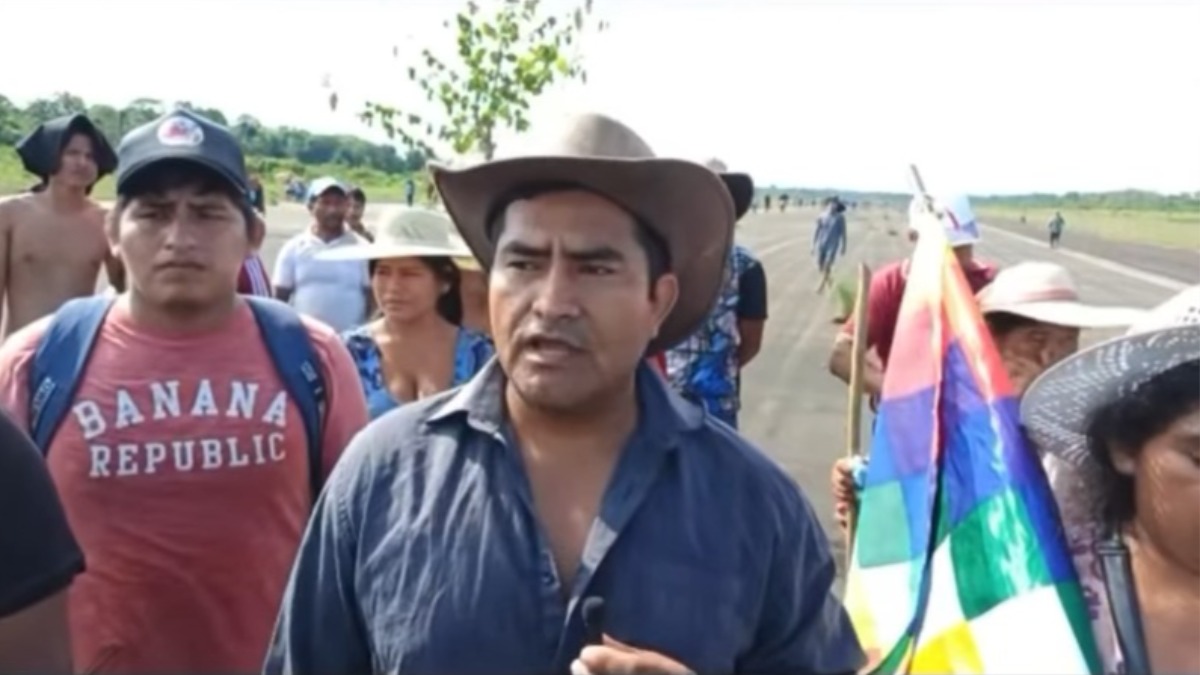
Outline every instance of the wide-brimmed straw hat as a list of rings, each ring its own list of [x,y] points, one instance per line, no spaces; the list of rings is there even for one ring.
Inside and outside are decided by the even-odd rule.
[[[453,233],[453,225],[447,216],[439,212],[421,208],[397,206],[385,209],[376,220],[377,224],[374,241],[330,249],[317,254],[316,258],[323,260],[373,260],[412,257],[450,257],[456,259],[471,256],[470,250]]]
[[[588,114],[572,118],[563,132],[536,139],[533,152],[458,169],[433,163],[430,171],[450,215],[466,243],[486,270],[491,268],[496,245],[489,232],[489,222],[520,190],[543,185],[575,186],[607,198],[633,214],[664,242],[677,278],[680,296],[649,347],[654,353],[674,345],[696,330],[711,310],[721,286],[733,236],[735,213],[731,196],[722,179],[705,166],[685,160],[656,157],[649,145],[630,128],[606,115]]]
[[[982,313],[1008,313],[1054,325],[1078,328],[1106,328],[1130,326],[1144,318],[1146,311],[1132,308],[1089,305],[1081,302],[1078,290],[1069,272],[1063,266],[1047,262],[1024,262],[1002,269],[991,282],[976,295]]]
[[[1085,349],[1051,367],[1030,385],[1021,400],[1021,418],[1026,431],[1046,458],[1046,467],[1065,519],[1069,521],[1090,520],[1100,500],[1097,462],[1088,448],[1085,434],[1092,415],[1101,407],[1126,395],[1156,376],[1184,363],[1200,359],[1200,289],[1199,285],[1190,287],[1147,313],[1122,336]]]

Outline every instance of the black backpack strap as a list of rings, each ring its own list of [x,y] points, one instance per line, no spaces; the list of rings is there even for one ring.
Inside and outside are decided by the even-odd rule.
[[[322,442],[328,394],[322,372],[321,362],[312,344],[309,334],[300,317],[290,306],[268,297],[244,296],[259,326],[263,340],[278,373],[303,419],[307,443],[310,485],[313,499],[317,498],[323,485]]]
[[[1151,675],[1150,662],[1146,646],[1135,582],[1133,576],[1128,549],[1117,529],[1113,528],[1101,541],[1097,542],[1095,550],[1101,561],[1109,606],[1126,672],[1138,675]]]

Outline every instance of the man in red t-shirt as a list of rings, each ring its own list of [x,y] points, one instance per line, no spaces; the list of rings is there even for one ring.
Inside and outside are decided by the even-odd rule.
[[[302,408],[276,364],[250,304],[234,292],[234,275],[265,235],[261,223],[251,212],[242,149],[229,129],[189,111],[180,108],[129,132],[121,144],[115,183],[117,198],[105,227],[129,273],[129,290],[113,300],[87,352],[80,338],[56,343],[61,359],[84,360],[77,387],[67,389],[70,408],[40,449],[87,567],[73,582],[67,599],[74,672],[137,673],[259,672],[289,573],[321,480],[328,476],[349,441],[369,421],[363,391],[352,358],[335,332],[318,321],[294,316],[306,334],[326,393],[319,438],[309,436]],[[26,433],[35,420],[30,409],[49,379],[32,388],[40,347],[55,319],[47,317],[23,328],[0,343],[0,405]],[[3,548],[0,560],[30,555]]]
[[[864,391],[873,398],[880,394],[906,283],[910,259],[905,259],[888,264],[875,271],[871,277],[867,313],[866,347],[868,351],[864,373]],[[980,230],[966,195],[956,195],[943,200],[935,200],[935,208],[941,215],[940,219],[930,219],[923,200],[915,198],[909,208],[909,239],[915,241],[922,222],[940,222],[959,262],[972,292],[976,293],[989,283],[997,272],[994,266],[974,258],[974,245],[980,241]],[[845,323],[835,342],[828,367],[833,374],[848,383],[850,378],[854,323],[851,319]]]

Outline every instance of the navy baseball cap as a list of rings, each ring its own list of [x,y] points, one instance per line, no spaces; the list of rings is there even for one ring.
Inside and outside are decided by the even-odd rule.
[[[116,191],[123,195],[133,177],[163,161],[182,161],[191,162],[210,170],[222,177],[241,194],[248,194],[250,185],[242,150],[235,136],[228,128],[190,110],[179,108],[128,132],[122,140],[117,151]]]
[[[335,178],[326,176],[315,179],[311,182],[308,189],[306,201],[311,202],[332,189],[348,195],[348,188]]]

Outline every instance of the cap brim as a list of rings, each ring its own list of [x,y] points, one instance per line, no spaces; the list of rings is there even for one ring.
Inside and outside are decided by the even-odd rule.
[[[755,187],[750,175],[743,173],[719,173],[720,176],[732,198],[736,220],[740,220],[750,209],[753,199]]]
[[[448,212],[464,240],[484,269],[490,269],[494,255],[494,243],[488,233],[488,222],[503,199],[525,186],[549,183],[570,184],[601,195],[637,215],[666,243],[679,289],[679,298],[648,347],[651,352],[663,351],[686,338],[700,326],[717,300],[732,242],[735,218],[732,196],[719,176],[704,166],[683,160],[662,158],[627,159],[563,156],[533,156],[494,161],[457,170],[432,162],[429,168]]]
[[[1079,328],[1115,328],[1131,326],[1143,318],[1147,311],[1134,308],[1098,306],[1094,306],[1072,301],[1043,302],[1001,305],[982,307],[983,314],[1002,312],[1021,316],[1044,323],[1060,326]]]
[[[120,173],[116,186],[116,191],[119,195],[123,194],[131,181],[159,165],[168,162],[184,162],[194,164],[210,171],[224,180],[239,194],[244,195],[248,194],[248,187],[243,180],[229,171],[219,163],[195,154],[194,148],[177,148],[165,147],[150,156],[142,159],[126,167],[119,167]]]
[[[375,260],[394,258],[427,257],[454,257],[461,254],[460,250],[444,247],[409,244],[385,244],[365,243],[338,247],[319,252],[313,258],[330,261]]]

